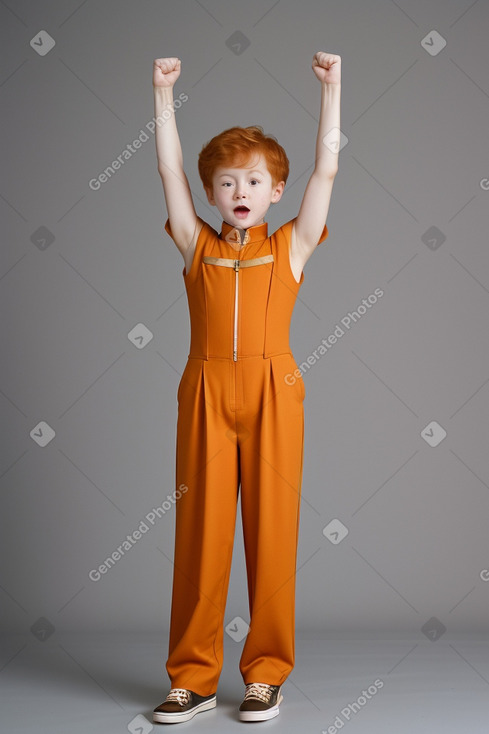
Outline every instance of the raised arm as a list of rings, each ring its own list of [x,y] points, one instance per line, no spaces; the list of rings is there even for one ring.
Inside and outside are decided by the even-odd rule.
[[[316,147],[315,167],[306,187],[300,209],[294,225],[292,240],[296,255],[304,264],[315,249],[327,218],[334,179],[338,169],[338,161],[340,134],[341,56],[324,52],[319,52],[314,55],[312,67],[321,84],[321,105]],[[322,140],[327,136],[326,143]]]
[[[164,120],[162,124],[156,125],[155,134],[158,170],[162,180],[167,209],[174,241],[184,257],[190,245],[194,244],[202,223],[195,210],[188,181],[183,168],[183,158],[180,140],[177,129],[173,104],[173,87],[180,74],[181,62],[177,57],[154,59],[153,70],[154,104],[155,118]],[[172,115],[168,118],[168,110]]]

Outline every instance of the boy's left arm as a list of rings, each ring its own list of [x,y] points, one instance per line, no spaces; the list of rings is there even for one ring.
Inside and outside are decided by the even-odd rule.
[[[312,67],[321,84],[321,106],[316,147],[315,167],[306,187],[301,206],[293,227],[292,238],[293,248],[304,264],[315,249],[326,222],[334,179],[338,169],[338,161],[340,137],[341,57],[337,55],[324,52],[319,52],[314,55]],[[322,141],[327,134],[327,145]]]

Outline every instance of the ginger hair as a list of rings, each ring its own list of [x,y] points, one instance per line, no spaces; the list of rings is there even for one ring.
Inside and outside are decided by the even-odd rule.
[[[212,189],[212,180],[216,169],[223,166],[238,167],[244,167],[258,155],[263,154],[272,178],[272,183],[274,187],[281,181],[286,182],[289,172],[289,162],[285,151],[273,135],[264,135],[263,128],[259,126],[239,127],[235,126],[224,131],[214,137],[204,145],[199,155],[198,164],[199,174],[205,188]]]

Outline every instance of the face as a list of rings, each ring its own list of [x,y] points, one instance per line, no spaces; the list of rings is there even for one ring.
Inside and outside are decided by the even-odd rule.
[[[244,229],[263,223],[265,215],[272,203],[276,203],[281,198],[285,184],[283,180],[273,187],[271,175],[267,168],[265,156],[261,155],[256,157],[243,168],[219,167],[214,171],[212,191],[206,188],[207,196],[210,204],[217,207],[223,220],[232,226]]]

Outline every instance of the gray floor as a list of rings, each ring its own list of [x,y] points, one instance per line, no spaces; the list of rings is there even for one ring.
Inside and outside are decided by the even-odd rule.
[[[152,724],[152,709],[166,697],[169,682],[164,667],[166,648],[165,636],[152,634],[70,634],[57,632],[43,641],[33,635],[3,637],[1,641],[0,679],[0,723],[2,732],[70,733],[75,734],[123,732],[138,734],[175,729],[183,732],[190,728],[200,732],[229,732],[252,726],[292,733],[334,734],[343,730],[348,733],[431,734],[488,734],[489,728],[489,637],[465,635],[432,641],[421,633],[415,637],[332,635],[319,639],[296,632],[296,666],[282,689],[283,699],[279,716],[268,722],[245,724],[238,721],[236,711],[244,690],[238,667],[241,645],[226,637],[224,666],[218,689],[217,709],[197,715],[192,721],[176,725]]]

